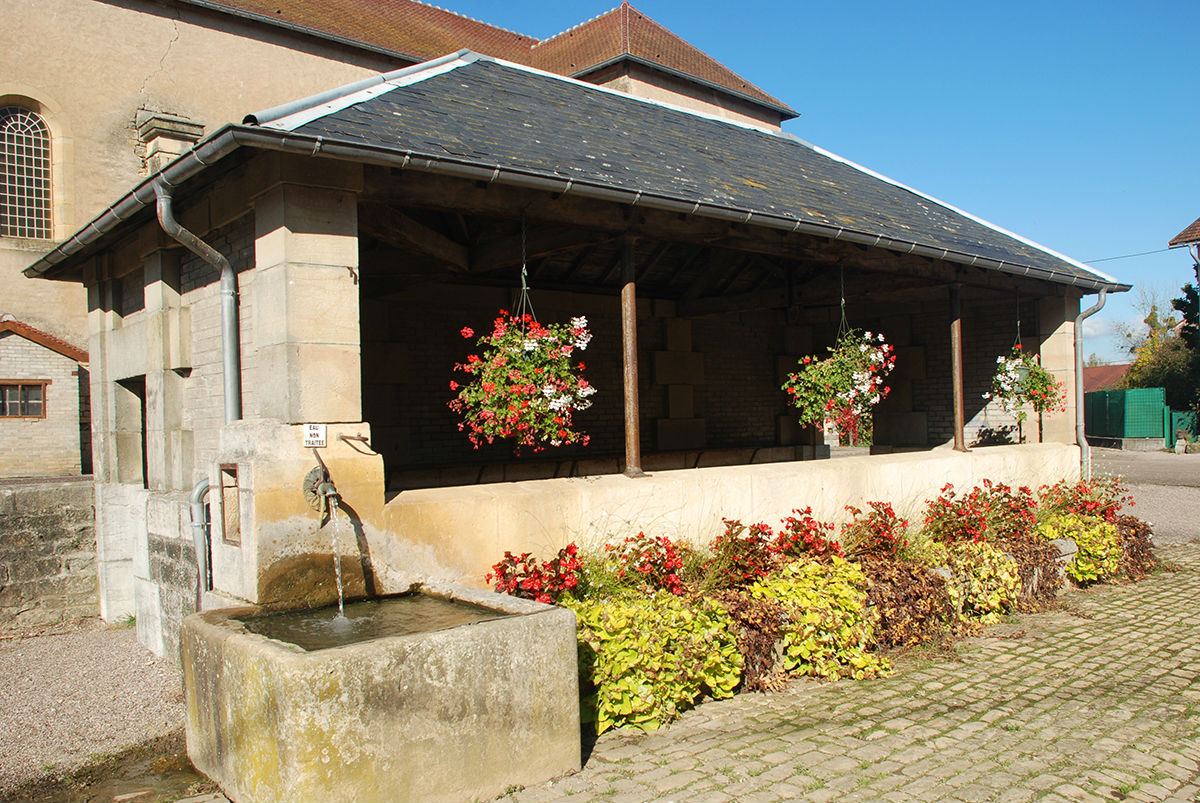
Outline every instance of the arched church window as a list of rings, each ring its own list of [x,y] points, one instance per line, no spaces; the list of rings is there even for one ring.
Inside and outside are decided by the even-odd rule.
[[[0,106],[0,236],[48,239],[52,237],[51,214],[51,175],[50,132],[42,118],[29,110],[18,106]]]

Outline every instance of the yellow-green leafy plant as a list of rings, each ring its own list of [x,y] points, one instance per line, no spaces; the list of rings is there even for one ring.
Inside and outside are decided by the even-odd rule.
[[[1006,612],[1012,610],[1016,603],[1020,588],[1020,577],[1018,564],[1013,558],[986,542],[964,541],[949,546],[947,553],[947,566],[952,574],[952,580],[946,585],[952,602],[962,618],[985,624],[998,622]]]
[[[886,661],[868,651],[874,640],[875,615],[866,605],[868,581],[860,568],[836,555],[823,562],[801,557],[750,586],[747,591],[753,598],[773,600],[780,603],[785,617],[780,658],[784,671],[790,675],[811,675],[835,680],[841,677],[865,678],[888,672]]]
[[[1081,586],[1105,580],[1118,573],[1122,551],[1121,538],[1115,525],[1095,516],[1082,516],[1075,514],[1055,516],[1038,526],[1039,532],[1049,540],[1068,538],[1075,542],[1078,551],[1065,568],[1067,574]]]
[[[652,731],[674,719],[704,693],[718,699],[731,696],[741,677],[743,662],[727,611],[716,602],[705,598],[687,600],[661,592],[654,596],[626,599],[564,600],[576,615],[583,719],[594,722],[598,734],[614,727],[628,726],[645,731]]]

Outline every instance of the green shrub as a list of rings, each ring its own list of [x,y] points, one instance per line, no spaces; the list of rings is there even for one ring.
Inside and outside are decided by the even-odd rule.
[[[584,721],[594,721],[598,735],[612,727],[630,726],[645,731],[654,730],[677,717],[703,693],[719,698],[731,696],[740,679],[743,663],[732,628],[732,619],[718,603],[704,598],[685,600],[667,593],[638,599],[564,601],[576,613],[583,715]]]
[[[1015,560],[987,542],[966,542],[952,544],[947,551],[947,566],[954,577],[946,586],[952,602],[962,618],[986,624],[999,621],[1002,615],[1012,609],[1016,603],[1020,587],[1019,567]]]
[[[787,620],[783,628],[782,659],[784,671],[791,675],[811,675],[832,679],[847,676],[859,679],[887,671],[887,664],[867,650],[873,641],[874,616],[866,606],[867,580],[860,568],[833,555],[827,562],[800,559],[788,564],[777,572],[751,585],[748,590],[753,598],[774,600],[782,604]]]
[[[1065,569],[1066,573],[1080,585],[1085,585],[1110,578],[1118,572],[1122,551],[1120,536],[1115,525],[1094,516],[1081,516],[1073,513],[1052,518],[1039,526],[1039,532],[1049,540],[1068,538],[1075,542],[1078,551]]]

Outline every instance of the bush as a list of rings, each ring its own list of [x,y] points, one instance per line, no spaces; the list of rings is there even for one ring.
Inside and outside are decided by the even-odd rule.
[[[866,605],[867,580],[859,567],[835,556],[827,564],[803,558],[789,563],[776,573],[751,585],[748,590],[751,598],[773,600],[783,605],[787,621],[783,630],[782,670],[790,675],[810,675],[832,679],[847,676],[858,679],[873,676],[887,669],[886,664],[868,650],[874,639],[874,617]]]
[[[660,595],[650,599],[566,601],[576,614],[580,677],[584,720],[594,722],[597,733],[627,725],[645,731],[654,730],[677,717],[704,692],[716,698],[729,697],[740,680],[743,663],[728,613],[712,599],[685,600],[671,595]]]
[[[898,550],[908,545],[906,535],[908,520],[897,517],[890,503],[878,502],[868,502],[869,512],[864,516],[862,510],[852,506],[846,506],[846,510],[852,514],[852,520],[842,526],[842,541],[847,544],[846,552],[856,557],[870,555],[896,555]]]
[[[954,577],[947,588],[952,603],[961,617],[983,624],[995,623],[1015,605],[1020,585],[1019,569],[1015,560],[986,541],[956,543],[948,549],[947,564]]]
[[[1082,516],[1072,513],[1055,517],[1041,524],[1038,531],[1048,540],[1068,538],[1075,542],[1078,551],[1065,568],[1066,573],[1081,586],[1111,578],[1118,572],[1121,555],[1121,542],[1116,526],[1095,516]]]
[[[973,541],[978,542],[984,540],[988,525],[988,511],[983,490],[976,486],[965,496],[958,496],[952,483],[947,483],[935,499],[928,500],[924,520],[924,530],[931,537],[942,542]]]
[[[811,507],[792,510],[793,514],[782,521],[779,533],[770,548],[776,554],[789,559],[805,556],[821,559],[834,555],[843,555],[842,548],[838,541],[830,540],[834,527],[834,523],[817,521],[812,515]]]
[[[1064,479],[1053,485],[1039,487],[1038,512],[1039,523],[1055,517],[1070,514],[1081,516],[1097,516],[1107,521],[1112,521],[1124,506],[1133,504],[1133,499],[1117,477],[1101,477],[1086,481],[1070,482]]]
[[[927,566],[918,563],[880,555],[872,555],[862,559],[861,567],[870,582],[867,598],[869,606],[878,613],[879,619],[875,629],[875,642],[880,648],[887,649],[940,641],[949,636],[949,626],[955,617],[955,609],[950,600],[945,579]]]
[[[786,684],[787,676],[782,667],[782,636],[788,620],[786,608],[776,600],[753,597],[744,590],[726,590],[717,594],[717,599],[726,609],[732,618],[739,651],[744,661],[742,688],[748,691],[767,691],[778,690]]]
[[[1142,579],[1159,565],[1152,551],[1152,533],[1150,525],[1135,517],[1128,515],[1115,516],[1114,522],[1120,537],[1122,548],[1118,571],[1126,580],[1135,581]]]
[[[1060,551],[1035,531],[1021,535],[1012,534],[1001,536],[995,544],[1016,561],[1020,578],[1020,588],[1017,606],[1023,610],[1037,610],[1042,603],[1055,599],[1063,584],[1059,567]]]
[[[639,531],[638,536],[627,537],[618,545],[607,544],[605,548],[616,562],[615,575],[617,579],[648,590],[664,590],[676,595],[683,594],[683,586],[678,572],[683,566],[680,548],[666,536],[650,537]]]
[[[565,596],[573,595],[579,583],[581,562],[578,556],[578,547],[572,542],[559,551],[556,557],[550,561],[540,563],[529,553],[522,553],[519,557],[506,550],[503,557],[485,577],[485,582],[494,582],[496,591],[545,603],[555,603]]]
[[[768,574],[775,564],[774,553],[771,547],[773,540],[772,530],[767,524],[759,523],[747,526],[736,520],[723,519],[726,530],[709,544],[712,556],[705,568],[705,575],[701,586],[708,589],[743,588]]]
[[[1035,510],[1037,502],[1031,489],[1026,486],[1020,486],[1015,491],[1009,486],[1003,483],[995,483],[985,478],[981,483],[980,496],[987,518],[986,537],[990,540],[1028,536],[1034,532],[1037,522]]]

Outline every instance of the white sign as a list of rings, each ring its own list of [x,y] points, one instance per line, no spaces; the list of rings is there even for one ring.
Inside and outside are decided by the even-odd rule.
[[[306,424],[304,439],[304,447],[326,447],[327,425],[323,424]]]

